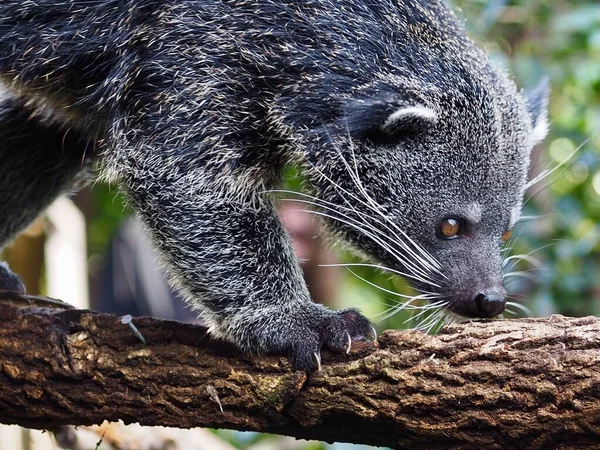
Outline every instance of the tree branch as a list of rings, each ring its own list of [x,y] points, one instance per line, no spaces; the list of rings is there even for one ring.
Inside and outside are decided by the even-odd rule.
[[[307,377],[303,372],[293,372],[284,357],[246,357],[227,345],[211,340],[202,327],[144,317],[133,320],[146,341],[144,346],[129,327],[114,315],[72,309],[67,305],[47,299],[3,294],[0,298],[0,423],[47,429],[68,425],[91,425],[105,420],[185,428],[210,427],[260,431],[328,441],[342,441],[411,449],[458,448],[571,448],[584,445],[595,446],[600,438],[600,319],[553,317],[542,319],[484,321],[448,326],[435,337],[415,331],[387,331],[377,343],[357,344],[350,355],[323,354],[323,370]]]

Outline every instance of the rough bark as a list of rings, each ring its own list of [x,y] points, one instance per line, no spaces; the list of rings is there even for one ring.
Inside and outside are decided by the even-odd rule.
[[[145,345],[114,315],[71,309],[66,305],[38,298],[6,296],[0,298],[0,423],[47,429],[69,424],[88,425],[108,420],[186,428],[211,427],[261,431],[328,441],[342,441],[411,449],[459,448],[469,449],[552,448],[599,448],[600,432],[600,319],[553,316],[549,318],[474,322],[449,326],[433,337],[416,331],[387,331],[376,343],[357,344],[350,355],[323,354],[323,370],[309,375],[292,370],[284,357],[244,357],[228,346],[211,340],[201,327],[144,317],[133,321],[146,340]]]

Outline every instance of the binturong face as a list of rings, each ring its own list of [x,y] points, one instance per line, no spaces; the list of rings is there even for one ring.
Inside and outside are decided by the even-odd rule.
[[[348,137],[347,145],[330,150],[317,183],[330,227],[385,270],[404,276],[419,292],[419,297],[457,315],[473,318],[490,318],[503,313],[506,303],[506,293],[503,282],[503,247],[520,215],[532,148],[544,138],[548,128],[546,117],[548,85],[544,82],[529,94],[518,92],[511,81],[503,78],[499,87],[480,89],[467,94],[449,86],[447,90],[404,94],[401,102],[387,96],[376,101],[361,100],[351,106],[344,123]]]

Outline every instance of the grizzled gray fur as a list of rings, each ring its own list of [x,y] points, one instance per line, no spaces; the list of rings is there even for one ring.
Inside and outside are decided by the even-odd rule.
[[[505,303],[501,269],[502,236],[518,219],[525,187],[530,150],[545,134],[546,87],[537,88],[528,98],[468,39],[462,26],[445,4],[437,0],[4,0],[0,1],[0,246],[6,244],[53,200],[97,166],[100,176],[119,184],[146,225],[174,285],[184,293],[216,336],[232,342],[245,351],[287,353],[296,367],[309,370],[318,366],[321,346],[343,351],[354,340],[373,336],[369,322],[356,310],[333,311],[312,303],[291,246],[268,192],[277,187],[282,167],[291,160],[302,164],[314,189],[309,199],[328,219],[330,229],[380,265],[406,276],[422,293],[454,313],[472,317],[490,317],[502,312]],[[450,236],[443,232],[443,223],[459,226]],[[11,274],[0,266],[4,280]]]

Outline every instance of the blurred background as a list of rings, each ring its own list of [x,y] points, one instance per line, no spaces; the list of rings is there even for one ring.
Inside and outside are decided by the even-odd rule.
[[[471,36],[489,51],[492,58],[511,73],[522,88],[531,89],[544,77],[549,77],[552,88],[550,107],[551,132],[543,145],[534,150],[531,179],[547,170],[555,170],[527,192],[523,219],[515,228],[508,255],[525,255],[507,261],[507,286],[515,303],[504,316],[564,314],[577,316],[600,313],[600,3],[596,0],[578,1],[544,0],[452,0],[452,4],[466,20]],[[17,273],[21,274],[30,293],[43,293],[82,306],[89,300],[92,308],[118,314],[151,315],[194,321],[195,317],[161,279],[153,262],[152,251],[115,188],[96,184],[73,197],[72,202],[61,200],[6,251],[5,257]],[[293,202],[282,202],[280,214],[292,237],[313,297],[335,308],[358,307],[375,322],[378,330],[432,325],[426,318],[410,311],[394,311],[402,300],[391,292],[411,294],[411,290],[403,281],[364,267],[352,267],[353,273],[341,267],[322,267],[359,260],[340,248],[328,246],[317,234],[320,225],[314,216],[301,212],[303,205]],[[340,444],[330,445],[290,440],[250,433],[219,431],[217,436],[233,448],[272,449],[355,449],[367,447]],[[303,177],[292,167],[287,170],[286,189],[299,190]],[[0,431],[0,450],[16,448],[5,445]],[[87,265],[88,275],[81,272]]]

